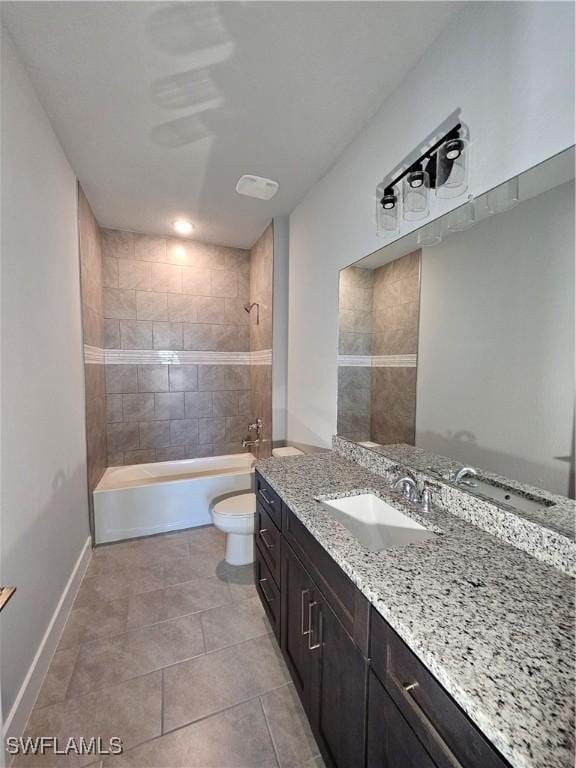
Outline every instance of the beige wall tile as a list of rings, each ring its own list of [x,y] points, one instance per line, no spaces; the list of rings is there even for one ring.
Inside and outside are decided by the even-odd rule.
[[[211,295],[217,297],[229,297],[233,298],[238,296],[238,279],[236,271],[222,270],[213,270],[211,273]]]
[[[187,323],[183,325],[184,339],[184,350],[201,351],[216,350],[215,333],[216,326],[211,324],[189,324]]]
[[[187,419],[175,420],[170,421],[170,440],[172,446],[181,446],[196,445],[198,442],[198,419],[192,418]]]
[[[151,463],[156,461],[156,451],[152,449],[146,450],[137,450],[124,452],[124,465],[138,464]]]
[[[169,319],[168,312],[168,305],[167,294],[157,293],[150,291],[136,291],[136,317],[140,320],[147,320],[166,321]]]
[[[244,301],[237,298],[227,298],[225,301],[225,317],[222,318],[222,322],[231,323],[237,325],[249,325],[250,321],[250,317],[244,308]],[[263,319],[263,309],[261,306],[261,319]]]
[[[184,392],[171,392],[169,393],[157,393],[154,395],[155,403],[155,413],[154,418],[160,420],[183,419],[185,415],[184,410]]]
[[[196,322],[197,317],[196,304],[196,297],[188,295],[167,294],[168,310],[168,317],[159,319],[168,319],[172,322],[179,322],[192,323]]]
[[[213,297],[199,296],[195,298],[196,312],[196,320],[201,323],[217,323],[226,322],[226,303],[227,299]]]
[[[172,446],[166,448],[156,449],[156,461],[160,462],[169,461],[177,461],[189,458],[188,452],[184,446]]]
[[[250,351],[250,327],[246,325],[221,324],[223,325],[213,325],[213,349],[220,351]]]
[[[237,416],[239,413],[239,397],[240,393],[237,391],[219,391],[213,393],[212,397],[213,407],[213,416]]]
[[[226,422],[225,418],[199,418],[199,435],[198,442],[201,444],[218,442],[219,441],[225,441],[226,437]]]
[[[151,289],[157,292],[182,293],[182,267],[175,265],[160,263],[153,263],[151,266]]]
[[[225,260],[225,268],[228,270],[235,270],[248,275],[250,271],[250,251],[238,249],[226,249]]]
[[[196,295],[211,296],[211,270],[206,268],[192,267],[181,267],[182,271],[182,292],[191,295]]]
[[[121,230],[101,229],[103,252],[104,257],[108,257],[120,259],[127,258],[129,259],[134,257],[134,246],[133,233]]]
[[[130,393],[138,391],[137,367],[130,365],[105,365],[106,387],[106,393]]]
[[[124,394],[122,397],[123,419],[126,422],[137,422],[151,420],[155,419],[154,404],[154,394],[149,394],[139,393],[137,394]]]
[[[153,322],[153,348],[161,350],[179,350],[183,349],[183,327],[181,323],[161,322]]]
[[[105,318],[118,319],[136,319],[136,298],[134,290],[127,290],[108,288],[103,288],[103,309]]]
[[[145,262],[133,260],[118,260],[118,282],[119,288],[128,289],[134,289],[148,291],[152,289],[151,274],[151,264]]]
[[[118,261],[116,258],[108,257],[104,257],[102,261],[103,266],[102,269],[102,273],[103,287],[116,288],[120,287],[119,284],[119,272]]]
[[[138,260],[153,262],[164,262],[167,260],[166,239],[162,237],[140,234],[134,234],[134,258]]]
[[[107,349],[118,349],[121,347],[120,330],[119,320],[111,319],[104,319],[104,347]]]
[[[140,433],[140,448],[161,448],[171,446],[170,435],[170,422],[166,421],[156,421],[154,422],[140,423],[139,427]]]
[[[213,413],[213,392],[185,392],[185,415],[187,419],[217,415],[223,415]]]
[[[168,378],[168,370],[169,366],[165,365],[146,365],[137,367],[138,383],[138,391],[143,392],[165,392],[169,391]]]
[[[108,451],[113,453],[119,451],[125,451],[134,450],[139,448],[139,431],[138,424],[124,423],[107,424],[107,441]]]
[[[126,320],[120,320],[121,349],[146,349],[148,350],[152,348],[152,322],[148,321]]]
[[[190,391],[195,391],[198,387],[198,367],[195,365],[169,365],[169,387],[172,392]]]
[[[108,394],[106,397],[107,419],[108,423],[123,421],[122,398],[122,394]]]
[[[198,390],[203,391],[232,390],[245,390],[250,388],[250,375],[249,366],[235,365],[204,365],[199,366],[198,377]]]

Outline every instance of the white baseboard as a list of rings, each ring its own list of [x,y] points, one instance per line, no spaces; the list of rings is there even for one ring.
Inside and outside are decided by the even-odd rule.
[[[13,706],[4,723],[4,740],[9,737],[21,737],[34,706],[52,658],[56,650],[65,624],[77,594],[80,584],[88,566],[92,554],[91,539],[87,538],[40,644],[37,652],[19,691]]]

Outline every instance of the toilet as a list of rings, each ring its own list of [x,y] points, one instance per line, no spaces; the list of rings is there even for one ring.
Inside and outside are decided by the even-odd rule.
[[[225,559],[228,564],[234,566],[242,566],[254,562],[254,540],[256,509],[256,495],[252,493],[243,493],[226,498],[214,505],[211,514],[214,526],[226,534],[226,544]],[[302,451],[293,447],[274,448],[272,452],[273,457],[281,457],[301,455]]]

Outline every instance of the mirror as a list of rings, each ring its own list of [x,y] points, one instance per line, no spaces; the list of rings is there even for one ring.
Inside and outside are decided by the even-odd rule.
[[[446,478],[454,469],[468,464],[495,481],[494,475],[574,499],[574,152],[572,148],[349,266],[340,272],[338,384],[338,434],[383,452],[391,450],[380,447],[401,444],[422,449],[425,453],[404,450],[404,455],[426,463],[430,454],[454,460],[419,468],[440,471]]]

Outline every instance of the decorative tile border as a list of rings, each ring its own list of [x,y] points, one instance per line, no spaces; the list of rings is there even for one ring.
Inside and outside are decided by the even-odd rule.
[[[272,365],[272,349],[265,350],[240,352],[195,351],[167,350],[129,350],[105,349],[84,345],[85,363],[90,364],[125,365],[193,365]]]
[[[417,354],[406,354],[404,355],[380,355],[376,356],[364,355],[338,355],[338,366],[355,367],[417,367]]]

